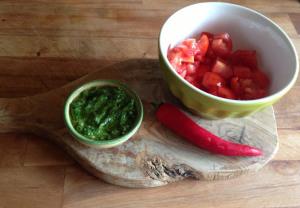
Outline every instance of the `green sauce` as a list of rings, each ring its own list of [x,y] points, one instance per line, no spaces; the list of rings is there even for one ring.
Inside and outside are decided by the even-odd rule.
[[[110,86],[104,86],[102,87],[93,87],[81,92],[77,98],[73,100],[70,106],[70,114],[73,127],[81,134],[93,140],[110,140],[124,135],[130,131],[136,121],[137,111],[135,100],[122,89],[118,87]]]

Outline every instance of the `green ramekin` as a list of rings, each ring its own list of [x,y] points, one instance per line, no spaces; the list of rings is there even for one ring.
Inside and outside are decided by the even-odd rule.
[[[96,148],[110,148],[119,145],[123,143],[133,136],[138,130],[142,122],[143,118],[143,106],[141,101],[137,94],[130,89],[125,85],[117,81],[113,80],[95,80],[84,84],[80,86],[71,93],[67,99],[64,106],[64,118],[67,128],[71,134],[76,140],[85,145]],[[135,122],[131,130],[126,134],[120,137],[114,138],[110,140],[93,140],[84,136],[76,131],[71,122],[70,116],[69,111],[70,113],[70,105],[75,98],[83,91],[88,89],[92,87],[98,87],[100,86],[114,86],[122,88],[125,91],[134,99],[137,107],[137,113]]]

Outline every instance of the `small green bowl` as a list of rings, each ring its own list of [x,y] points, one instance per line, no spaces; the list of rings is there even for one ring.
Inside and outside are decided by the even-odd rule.
[[[205,2],[188,6],[181,9],[176,12],[168,18],[162,27],[159,38],[159,57],[161,68],[164,74],[165,79],[172,93],[188,108],[204,117],[212,119],[219,119],[229,117],[243,117],[249,115],[275,103],[287,93],[295,83],[299,72],[298,56],[295,48],[292,42],[286,33],[275,23],[263,15],[255,11],[248,8],[233,4],[218,2]],[[232,36],[234,50],[241,49],[249,49],[258,51],[259,66],[267,73],[271,80],[269,95],[263,98],[254,100],[234,100],[218,97],[200,90],[178,75],[168,60],[167,55],[169,47],[173,47],[188,37],[195,37],[204,31],[206,31],[217,34],[223,32],[227,32]]]
[[[123,143],[133,136],[137,131],[142,123],[143,117],[143,106],[141,101],[139,97],[130,89],[125,85],[117,81],[113,80],[96,80],[89,82],[82,85],[76,89],[70,94],[65,103],[64,110],[64,117],[65,123],[69,131],[74,138],[81,143],[88,146],[96,148],[110,148],[119,145]],[[71,121],[69,111],[70,113],[70,105],[75,98],[82,92],[92,87],[98,87],[100,86],[113,86],[122,88],[126,92],[135,100],[137,108],[137,112],[136,120],[131,130],[126,134],[120,137],[114,138],[110,140],[93,140],[83,135],[76,131],[76,130],[73,126]]]

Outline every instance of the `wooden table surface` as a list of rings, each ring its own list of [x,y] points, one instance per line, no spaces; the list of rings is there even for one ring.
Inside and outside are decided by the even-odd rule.
[[[53,144],[42,138],[26,134],[0,134],[0,208],[65,207],[123,207],[202,207],[266,207],[270,208],[281,207],[300,207],[300,85],[299,80],[296,85],[285,98],[275,105],[280,145],[279,151],[274,160],[257,173],[243,176],[232,180],[211,182],[187,180],[157,188],[145,189],[129,189],[107,184],[90,175],[76,164],[72,159]],[[87,73],[116,62],[133,58],[157,58],[157,39],[160,28],[165,19],[176,10],[182,7],[200,1],[185,0],[46,0],[1,0],[0,5],[0,97],[17,97],[44,92],[63,85]],[[299,52],[300,48],[300,3],[295,0],[232,0],[231,2],[246,6],[265,14],[277,23],[288,33]]]

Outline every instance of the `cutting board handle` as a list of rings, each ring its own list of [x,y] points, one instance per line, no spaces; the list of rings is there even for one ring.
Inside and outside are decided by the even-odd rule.
[[[158,123],[155,119],[153,110],[149,103],[156,101],[174,102],[174,98],[170,94],[166,86],[162,84],[163,80],[156,60],[129,60],[106,67],[107,68],[90,73],[85,76],[66,85],[48,92],[32,96],[20,98],[0,98],[0,132],[30,132],[55,142],[66,151],[87,170],[96,176],[110,183],[131,187],[150,187],[163,185],[189,177],[209,180],[233,178],[249,171],[255,171],[262,167],[273,157],[278,148],[278,144],[275,119],[272,107],[249,117],[238,119],[227,119],[214,121],[204,120],[198,117],[190,115],[193,119],[212,132],[229,139],[238,138],[247,126],[243,139],[243,143],[249,144],[263,149],[264,155],[257,158],[225,157],[208,153],[204,150],[195,147],[178,137]],[[65,126],[63,116],[64,104],[70,92],[81,85],[94,79],[113,79],[121,81],[137,92],[144,104],[144,120],[137,134],[122,145],[111,148],[101,150],[84,146],[72,137]]]
[[[70,90],[68,86],[68,88],[64,87],[62,91],[62,88],[50,91],[46,93],[36,95],[27,97],[15,98],[0,98],[0,133],[13,132],[27,132],[34,133],[46,131],[49,132],[49,131],[64,128],[63,111],[63,107],[66,95]]]
[[[32,114],[32,104],[29,99],[25,98],[1,98],[0,101],[0,132],[2,133],[20,131],[25,131],[28,120],[27,118],[31,116]]]

